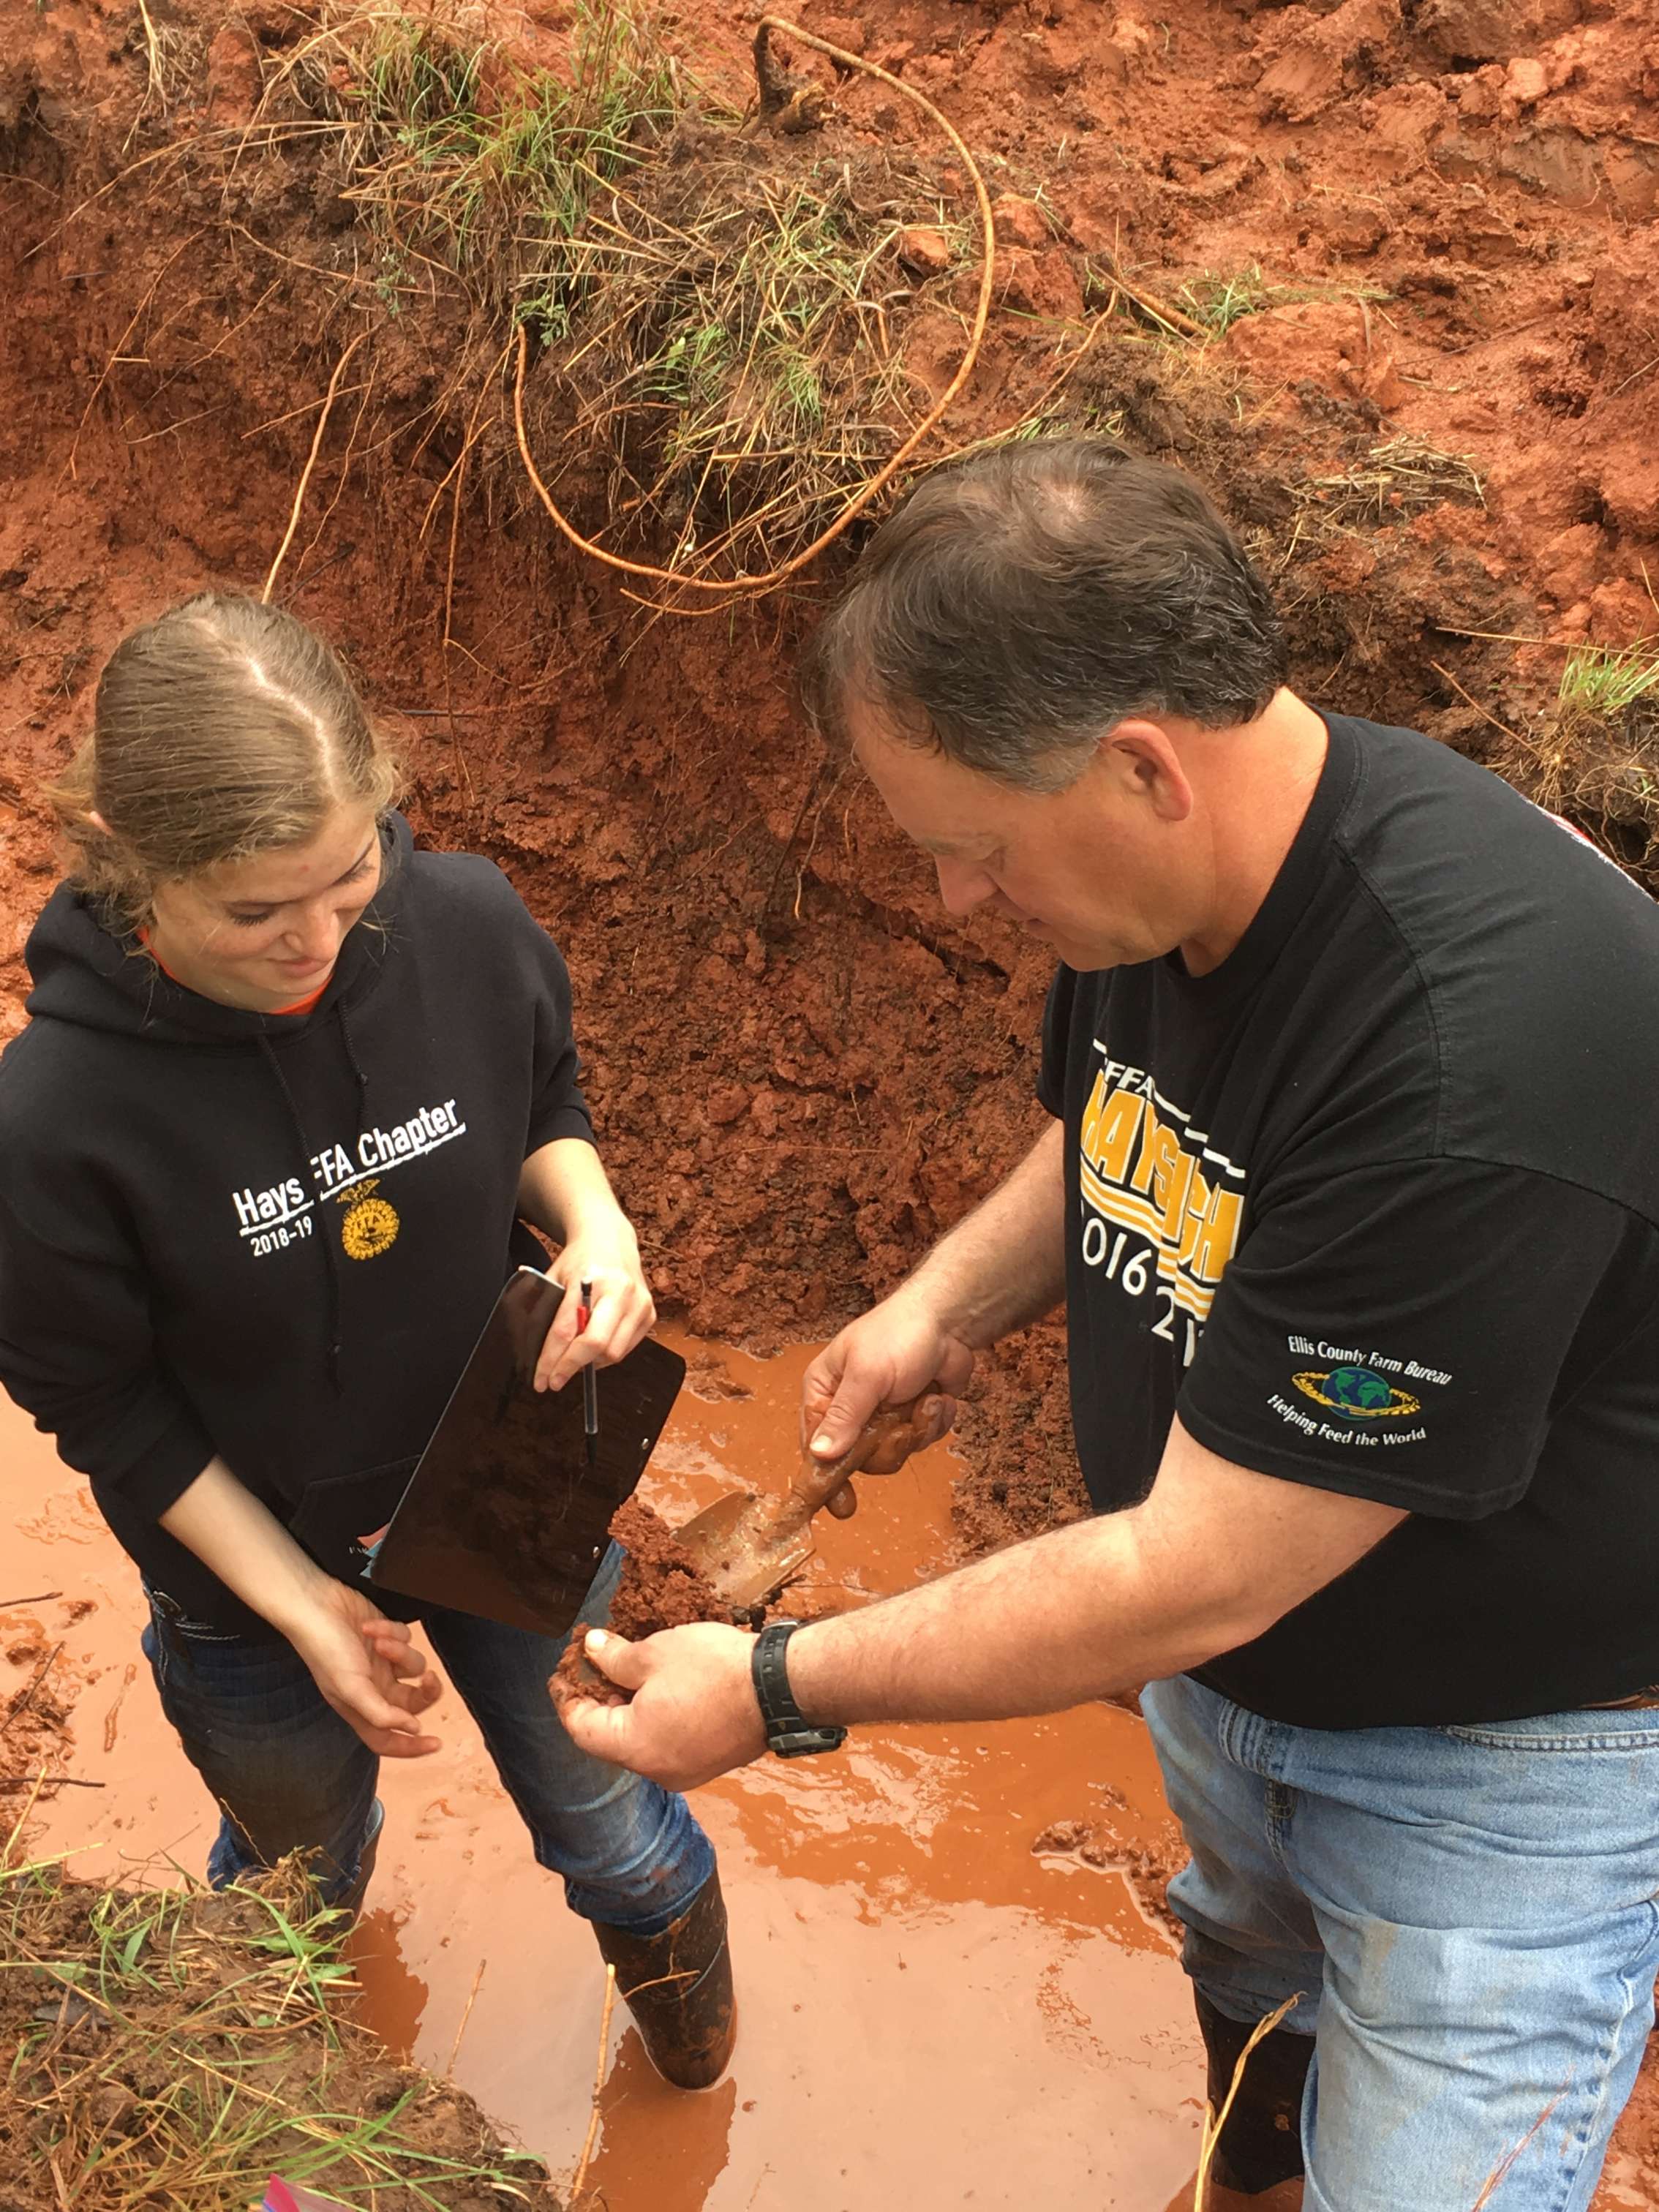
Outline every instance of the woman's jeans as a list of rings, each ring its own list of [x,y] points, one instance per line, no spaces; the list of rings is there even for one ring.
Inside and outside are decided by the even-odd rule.
[[[1187,1972],[1224,2015],[1252,2023],[1300,1993],[1286,2026],[1316,2038],[1302,2114],[1308,2212],[1585,2212],[1613,2126],[1629,2096],[1652,2025],[1659,1943],[1659,1710],[1589,1710],[1485,1725],[1322,1732],[1267,1721],[1181,1677],[1151,1685],[1141,1696],[1169,1794],[1193,1856],[1169,1892],[1185,1927]]]
[[[257,1641],[169,1617],[155,1603],[143,1639],[167,1717],[224,1815],[207,1865],[210,1884],[220,1888],[297,1849],[314,1851],[323,1894],[330,1903],[349,1898],[380,1821],[375,1791],[380,1759],[322,1698],[303,1662],[285,1641]],[[556,1717],[546,1686],[565,1643],[452,1610],[431,1608],[419,1624],[478,1726],[502,1784],[530,1831],[538,1863],[563,1877],[568,1905],[581,1916],[645,1936],[659,1933],[685,1910],[714,1869],[713,1850],[683,1797],[576,1749]],[[613,1545],[581,1609],[585,1622],[605,1620],[621,1570],[622,1553]]]

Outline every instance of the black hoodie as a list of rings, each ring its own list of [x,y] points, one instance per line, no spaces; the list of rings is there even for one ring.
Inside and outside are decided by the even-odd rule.
[[[151,1586],[188,1617],[249,1634],[273,1632],[157,1522],[216,1453],[328,1571],[354,1582],[362,1562],[352,1542],[388,1519],[514,1261],[544,1257],[515,1215],[521,1163],[552,1139],[592,1136],[579,1085],[568,975],[559,953],[494,865],[477,856],[414,854],[407,823],[388,817],[385,878],[313,1010],[288,1017],[233,1010],[184,988],[100,926],[84,896],[60,886],[27,943],[31,1022],[0,1061],[0,1380],[90,1483],[104,1516]]]

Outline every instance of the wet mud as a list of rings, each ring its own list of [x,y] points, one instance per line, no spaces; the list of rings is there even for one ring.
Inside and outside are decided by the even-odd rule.
[[[697,1809],[717,1844],[732,1917],[741,2026],[734,2067],[716,2089],[688,2098],[659,2084],[620,2009],[613,2025],[592,2183],[609,2212],[854,2212],[911,2203],[1023,2206],[1037,2174],[1054,2203],[1160,2212],[1193,2173],[1202,2073],[1184,1986],[1146,1867],[1171,1868],[1176,1848],[1143,1730],[1132,1716],[1102,1706],[1033,1723],[863,1731],[843,1758],[762,1765],[697,1793]],[[453,2076],[514,2137],[569,2175],[587,2122],[604,1988],[597,1948],[530,1851],[464,1711],[447,1692],[432,1718],[442,1752],[382,1770],[387,1821],[374,1884],[353,1948],[365,2018],[392,2050]],[[36,1807],[41,1848],[70,1848],[77,1876],[167,1882],[203,1863],[213,1812],[161,1718],[147,1668],[135,1668],[141,1609],[134,1580],[73,1477],[8,1407],[0,1451],[16,1535],[0,1549],[10,1589],[62,1589],[94,1604],[71,1625],[55,1604],[6,1618],[9,1638],[70,1627],[62,1664],[77,1694],[62,1757],[66,1771],[107,1787],[62,1792]],[[672,1525],[734,1487],[782,1487],[793,1462],[801,1349],[766,1363],[689,1345],[699,1364],[644,1484],[643,1498]],[[855,1518],[821,1523],[803,1595],[811,1603],[856,1602],[905,1586],[949,1561],[952,1454],[938,1446],[890,1478],[861,1478]],[[1089,1860],[1051,1848],[1054,1826],[1071,1820],[1115,1844]]]

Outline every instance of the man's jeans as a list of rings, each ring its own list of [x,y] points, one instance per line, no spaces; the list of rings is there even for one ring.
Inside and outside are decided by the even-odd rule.
[[[300,1656],[284,1642],[256,1641],[168,1618],[155,1603],[143,1639],[167,1717],[225,1816],[209,1858],[209,1881],[219,1888],[298,1848],[315,1850],[325,1898],[349,1899],[380,1820],[374,1793],[380,1760],[324,1700]],[[556,1718],[546,1686],[565,1643],[447,1609],[430,1608],[419,1624],[477,1723],[501,1781],[530,1831],[538,1863],[563,1876],[568,1905],[581,1916],[645,1936],[659,1933],[685,1910],[714,1869],[712,1847],[682,1797],[577,1750]],[[623,1557],[613,1545],[581,1610],[586,1622],[606,1617]]]
[[[1317,2037],[1302,2115],[1308,2212],[1582,2212],[1590,2203],[1611,2130],[1630,2094],[1652,2024],[1659,1942],[1659,1710],[1583,1711],[1488,1725],[1322,1732],[1263,1720],[1182,1677],[1151,1685],[1141,1696],[1170,1796],[1193,1856],[1169,1893],[1187,1930],[1183,1963],[1212,2003],[1235,2021],[1257,2021],[1294,1992],[1305,1993],[1285,2025]]]

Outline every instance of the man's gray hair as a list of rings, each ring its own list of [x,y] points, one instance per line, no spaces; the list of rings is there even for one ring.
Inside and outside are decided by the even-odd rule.
[[[1143,459],[1106,438],[1068,437],[1016,443],[931,473],[874,535],[811,645],[805,671],[807,705],[822,728],[843,732],[849,699],[873,709],[890,734],[1024,790],[1061,790],[1081,773],[1101,735],[1133,714],[1166,714],[1216,728],[1250,720],[1265,708],[1286,676],[1283,629],[1267,584],[1206,492],[1181,470]]]

